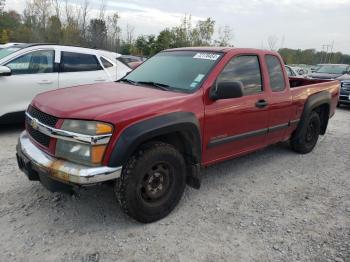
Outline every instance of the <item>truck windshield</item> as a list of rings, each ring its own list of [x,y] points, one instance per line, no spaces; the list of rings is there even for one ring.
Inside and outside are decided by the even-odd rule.
[[[315,71],[317,72],[315,73],[321,73],[338,74],[344,74],[349,70],[349,66],[345,65],[323,65]]]
[[[19,48],[14,47],[10,47],[8,48],[0,49],[0,59],[1,59],[21,49]]]
[[[136,85],[150,86],[163,89],[190,93],[199,87],[202,83],[207,75],[215,65],[222,58],[222,53],[214,52],[190,51],[172,51],[168,52],[162,52],[152,57],[142,64],[123,79],[121,80]]]

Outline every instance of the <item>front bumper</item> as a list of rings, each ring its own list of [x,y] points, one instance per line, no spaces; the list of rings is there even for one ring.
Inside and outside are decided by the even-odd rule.
[[[341,83],[341,87],[340,92],[339,102],[342,103],[350,104],[350,82],[346,81],[345,83],[345,81]]]
[[[350,94],[349,90],[348,92],[341,90],[339,98],[339,102],[342,103],[350,104]]]
[[[105,166],[97,167],[90,167],[73,163],[68,161],[57,159],[47,154],[35,146],[30,140],[25,130],[20,136],[17,148],[17,157],[19,168],[27,175],[30,180],[38,180],[36,177],[46,176],[54,180],[65,183],[76,185],[88,185],[95,184],[119,178],[121,174],[122,167],[109,167]]]

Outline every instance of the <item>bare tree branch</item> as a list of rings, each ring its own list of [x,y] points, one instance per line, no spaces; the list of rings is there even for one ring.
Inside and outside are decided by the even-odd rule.
[[[273,35],[270,35],[267,40],[268,45],[269,49],[274,51],[276,50],[276,46],[278,41],[278,37]]]

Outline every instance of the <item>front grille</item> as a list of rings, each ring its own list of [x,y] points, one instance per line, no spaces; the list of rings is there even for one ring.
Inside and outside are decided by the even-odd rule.
[[[42,133],[37,130],[33,129],[27,119],[26,129],[30,136],[37,142],[43,146],[47,148],[49,147],[50,141],[50,137]]]
[[[58,122],[58,118],[47,114],[38,110],[35,108],[31,106],[30,105],[27,111],[33,118],[35,118],[40,122],[51,127],[55,127],[56,123]]]
[[[58,122],[58,118],[55,117],[42,112],[31,106],[30,105],[27,111],[29,115],[36,119],[40,122],[46,125],[51,127],[55,127],[56,123]],[[31,121],[27,116],[26,118],[26,129],[30,136],[37,142],[48,149],[50,142],[50,137],[33,128],[31,125],[30,121]]]

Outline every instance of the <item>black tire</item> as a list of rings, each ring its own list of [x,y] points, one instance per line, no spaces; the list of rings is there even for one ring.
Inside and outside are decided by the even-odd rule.
[[[150,223],[161,219],[168,215],[176,206],[182,197],[186,184],[186,168],[183,156],[171,145],[159,142],[155,142],[144,146],[131,157],[123,169],[120,179],[117,180],[115,187],[116,196],[119,203],[124,212],[136,220],[143,223]]]
[[[306,154],[312,151],[316,145],[319,137],[320,133],[321,124],[319,114],[313,111],[310,115],[305,122],[303,127],[292,136],[290,143],[291,141],[291,146],[293,150],[297,152],[302,154]]]

